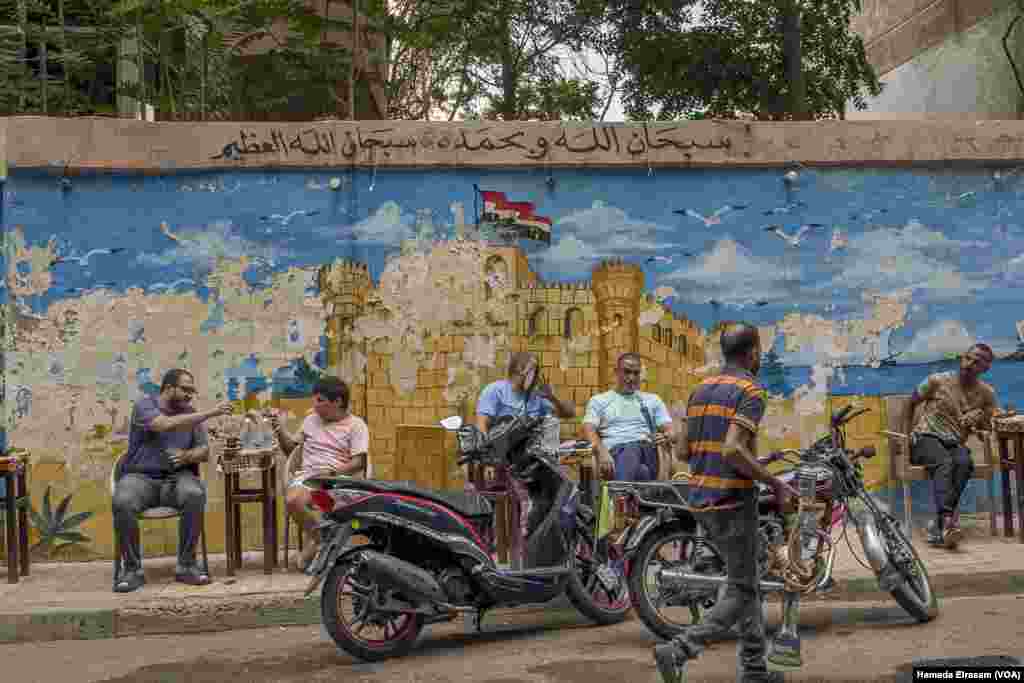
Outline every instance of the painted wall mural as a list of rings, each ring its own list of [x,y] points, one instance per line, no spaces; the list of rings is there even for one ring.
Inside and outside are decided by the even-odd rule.
[[[719,364],[715,326],[732,318],[755,322],[771,342],[763,377],[775,399],[766,424],[770,438],[807,440],[828,396],[908,393],[928,373],[953,367],[954,356],[978,339],[994,347],[999,358],[988,375],[1002,404],[1024,405],[1024,173],[1010,170],[750,169],[644,169],[398,170],[389,168],[171,173],[155,176],[82,176],[64,180],[16,169],[7,182],[4,209],[6,422],[10,441],[38,453],[55,450],[77,476],[96,481],[108,476],[109,462],[90,460],[88,439],[102,431],[123,439],[132,400],[156,389],[164,370],[178,366],[194,370],[203,401],[305,397],[318,373],[335,372],[353,384],[355,406],[370,422],[376,470],[394,474],[395,427],[401,423],[430,424],[452,411],[471,412],[480,386],[501,374],[508,351],[531,349],[541,354],[547,377],[579,406],[610,383],[615,355],[637,349],[647,360],[647,384],[680,413],[691,387]],[[231,141],[219,155],[264,154],[290,142],[275,135],[272,142]],[[318,136],[301,144],[331,146],[336,142]]]

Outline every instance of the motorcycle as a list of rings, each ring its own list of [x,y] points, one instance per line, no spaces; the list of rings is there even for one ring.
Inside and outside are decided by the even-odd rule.
[[[602,626],[623,621],[631,606],[624,572],[594,549],[592,510],[579,502],[576,484],[565,476],[552,457],[558,452],[558,419],[520,416],[494,427],[485,435],[456,416],[441,421],[443,428],[456,433],[460,456],[457,464],[509,465],[509,473],[527,484],[531,506],[523,570],[501,569],[494,560],[494,510],[489,500],[478,493],[436,492],[405,483],[337,477],[312,477],[303,481],[323,515],[319,553],[306,571],[313,577],[305,593],[309,595],[322,581],[321,609],[323,623],[338,648],[364,661],[377,661],[409,653],[425,625],[454,620],[461,613],[479,628],[485,612],[490,609],[548,602],[566,593],[577,611]],[[351,543],[355,535],[363,539],[361,546]]]
[[[781,509],[770,488],[758,481],[761,587],[762,594],[787,591],[800,594],[827,591],[834,583],[832,576],[838,541],[845,539],[848,523],[856,528],[867,565],[853,552],[855,558],[873,571],[882,590],[890,593],[901,607],[921,624],[937,617],[939,606],[925,566],[898,521],[874,501],[865,488],[860,461],[875,457],[874,447],[866,447],[855,453],[846,448],[845,425],[870,409],[848,406],[832,417],[830,432],[805,450],[788,449],[758,459],[764,466],[782,460],[794,466],[780,476],[800,492],[795,513]],[[629,569],[628,580],[633,606],[648,629],[666,640],[680,633],[688,622],[696,624],[720,597],[727,581],[724,561],[686,503],[686,476],[669,482],[609,482],[609,488],[639,511],[639,517],[627,525],[623,546]]]

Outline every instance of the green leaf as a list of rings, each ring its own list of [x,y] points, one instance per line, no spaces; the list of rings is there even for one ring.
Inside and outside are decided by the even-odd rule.
[[[54,539],[61,539],[72,542],[79,543],[88,542],[92,539],[79,532],[61,532],[54,535]]]
[[[44,495],[42,516],[46,521],[47,525],[51,524],[52,517],[51,498],[50,500],[51,492],[51,486],[47,486]]]
[[[58,506],[54,514],[53,522],[54,526],[61,526],[62,521],[72,497],[72,494],[68,494],[61,502]]]
[[[35,509],[30,507],[29,511],[33,526],[34,526],[41,536],[45,534],[49,527],[47,520],[40,515]]]
[[[70,530],[80,525],[80,524],[94,515],[94,511],[84,511],[73,515],[63,521],[60,528],[64,530]]]

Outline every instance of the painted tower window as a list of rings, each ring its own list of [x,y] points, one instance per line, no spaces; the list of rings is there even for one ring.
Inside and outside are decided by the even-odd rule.
[[[493,295],[493,289],[495,285],[499,283],[503,286],[509,286],[509,270],[506,261],[501,256],[496,255],[489,257],[485,264],[485,295],[487,299],[491,299]]]

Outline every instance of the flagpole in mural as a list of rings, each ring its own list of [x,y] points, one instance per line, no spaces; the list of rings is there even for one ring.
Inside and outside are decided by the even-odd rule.
[[[511,202],[503,192],[482,190],[474,183],[474,205],[476,213],[476,226],[478,235],[494,236],[495,240],[510,244],[520,239],[528,239],[550,245],[552,222],[550,218],[537,215],[535,204],[531,202]],[[478,205],[481,201],[483,206],[482,213]]]

